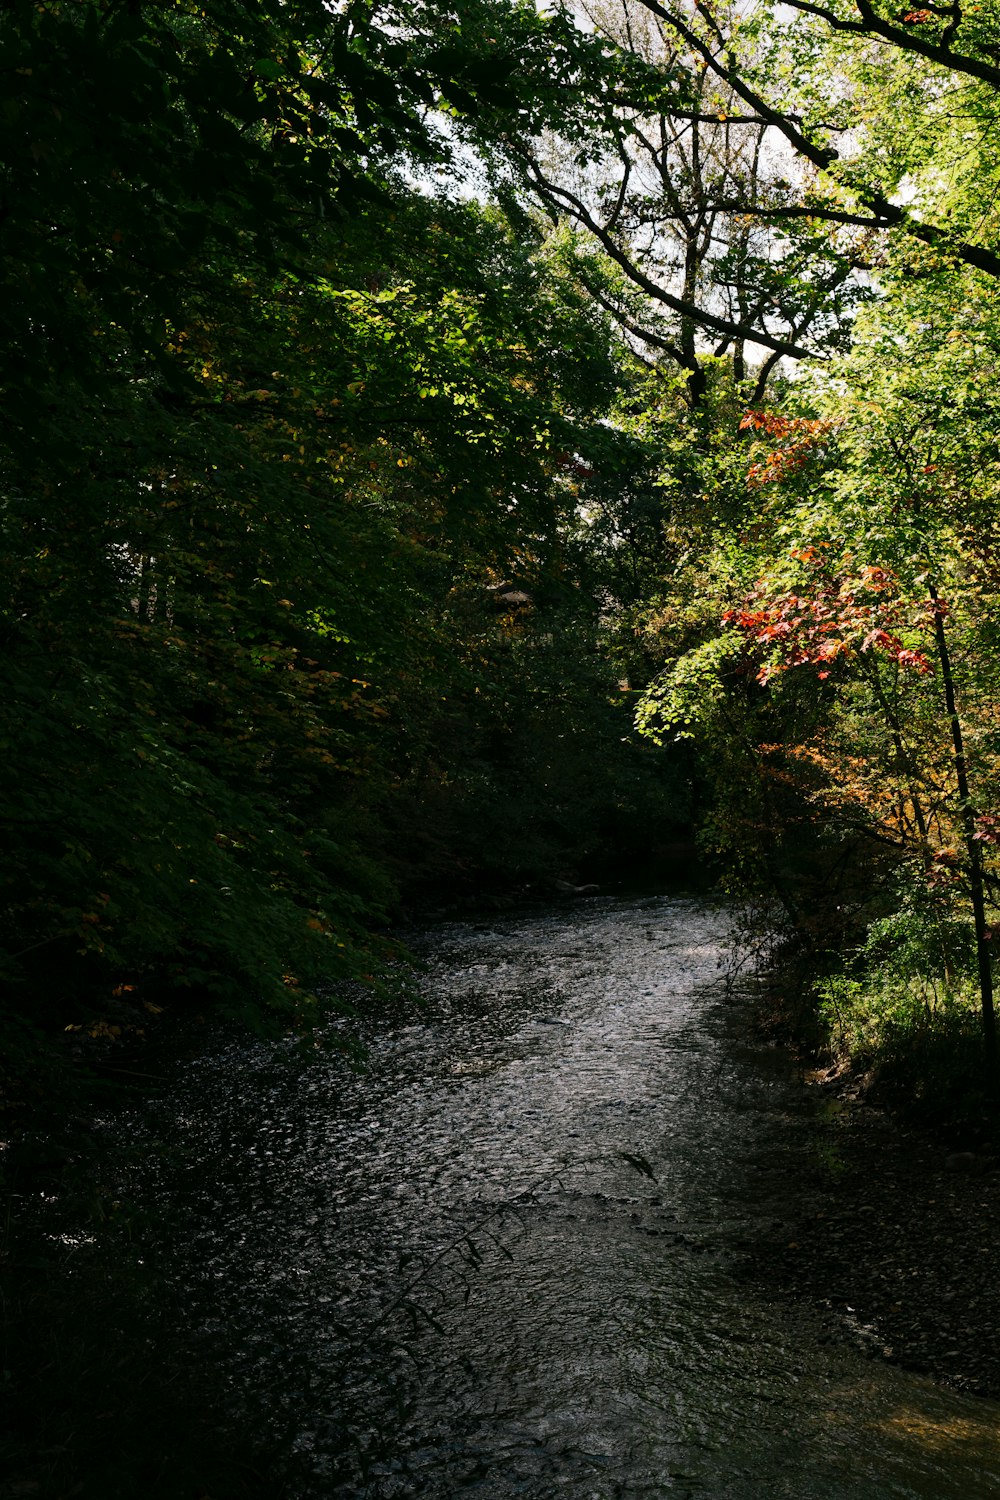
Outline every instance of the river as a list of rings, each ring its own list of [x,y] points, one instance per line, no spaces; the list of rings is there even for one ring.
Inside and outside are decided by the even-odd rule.
[[[197,1061],[159,1108],[159,1174],[143,1190],[157,1195],[176,1236],[160,1249],[194,1332],[223,1354],[232,1406],[284,1460],[294,1500],[402,1500],[403,1496],[602,1500],[663,1496],[739,1500],[983,1499],[1000,1494],[1000,1410],[868,1357],[806,1310],[766,1297],[742,1269],[755,1244],[795,1221],[788,1164],[821,1168],[829,1146],[788,1056],[747,1039],[743,1000],[725,982],[729,917],[696,898],[591,898],[558,909],[436,926],[421,937],[423,1006],[366,1028],[364,1066],[333,1050],[305,1059],[291,1043],[229,1043]]]

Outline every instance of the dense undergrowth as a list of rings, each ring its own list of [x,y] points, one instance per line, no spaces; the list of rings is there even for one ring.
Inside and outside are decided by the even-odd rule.
[[[944,924],[903,897],[897,910],[859,925],[856,919],[818,943],[815,929],[805,942],[771,906],[754,914],[761,976],[757,1014],[763,1032],[795,1048],[816,1079],[886,1111],[896,1119],[955,1148],[1000,1141],[1000,1106],[984,1047],[981,1002],[968,923],[953,920]]]

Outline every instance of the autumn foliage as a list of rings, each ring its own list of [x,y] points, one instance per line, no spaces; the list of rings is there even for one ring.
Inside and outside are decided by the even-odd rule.
[[[764,656],[756,675],[762,685],[796,666],[815,666],[819,680],[825,680],[837,663],[866,652],[879,651],[903,668],[925,675],[932,669],[926,652],[904,643],[904,637],[918,640],[936,611],[947,611],[943,600],[907,601],[901,596],[900,582],[888,567],[867,564],[851,571],[833,571],[827,557],[829,543],[792,550],[791,557],[807,570],[807,579],[801,591],[774,591],[765,579],[758,583],[739,608],[724,611],[722,622],[741,633],[748,645]]]
[[[785,416],[773,411],[756,409],[748,411],[739,424],[741,431],[749,430],[762,435],[754,450],[754,456],[747,473],[747,484],[752,489],[783,482],[803,468],[813,454],[820,450],[827,437],[838,429],[840,422],[793,416]],[[768,447],[772,441],[776,446]]]

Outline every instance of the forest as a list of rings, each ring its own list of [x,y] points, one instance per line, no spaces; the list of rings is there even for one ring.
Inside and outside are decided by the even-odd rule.
[[[393,1004],[408,957],[400,931],[445,914],[553,905],[586,889],[701,883],[724,892],[748,948],[768,956],[760,1025],[882,1102],[978,1145],[995,1129],[1000,1078],[993,977],[1000,936],[1000,0],[546,0],[14,0],[0,8],[0,384],[2,852],[0,856],[0,1113],[15,1245],[2,1365],[24,1354],[46,1265],[16,1238],[20,1196],[88,1158],[80,1122],[113,1087],[156,1075],[161,1039],[219,1026],[308,1039],[333,1016],[365,1017]],[[134,1384],[140,1343],[65,1281],[40,1308],[56,1327],[44,1358],[82,1390],[103,1339],[121,1385]],[[121,1265],[93,1304],[127,1310],[147,1297],[132,1223],[117,1230]],[[188,1356],[178,1344],[140,1418],[174,1426]],[[104,1409],[48,1447],[107,1443]],[[279,1494],[204,1477],[189,1494]],[[16,1411],[45,1428],[45,1402],[28,1382]],[[124,1487],[51,1489],[51,1494],[138,1494]],[[617,1153],[649,1179],[647,1159]]]
[[[642,869],[695,838],[701,863],[750,900],[804,975],[800,986],[835,1049],[885,1058],[909,1093],[952,1085],[984,1108],[999,1075],[991,982],[1000,826],[996,568],[998,280],[996,118],[1000,41],[996,0],[904,11],[859,0],[753,6],[628,0],[570,4],[173,0],[21,0],[4,8],[3,320],[3,994],[8,1108],[45,1100],[68,1056],[101,1055],[174,1006],[307,1026],[345,980],[376,986],[393,959],[391,924],[409,907]]]

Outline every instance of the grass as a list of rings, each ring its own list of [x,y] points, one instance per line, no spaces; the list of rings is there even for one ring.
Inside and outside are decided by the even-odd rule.
[[[996,1105],[987,1076],[982,1024],[977,993],[969,980],[949,983],[916,974],[908,978],[878,969],[853,978],[839,976],[822,982],[820,1014],[826,1024],[831,1050],[867,1080],[868,1095],[899,1112],[919,1116],[924,1122],[976,1137],[996,1131]]]

